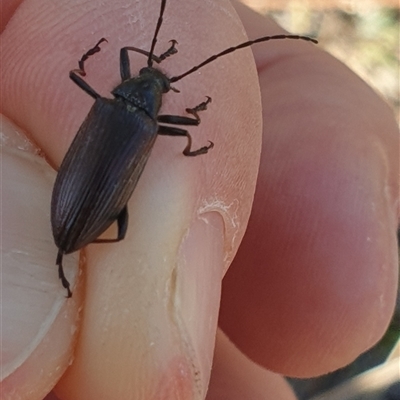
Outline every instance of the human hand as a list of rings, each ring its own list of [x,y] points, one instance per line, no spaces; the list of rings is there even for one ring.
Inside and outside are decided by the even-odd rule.
[[[164,108],[179,114],[209,94],[214,100],[193,135],[197,144],[209,139],[217,144],[209,155],[190,161],[181,156],[182,140],[160,137],[130,205],[130,221],[127,240],[117,245],[92,245],[86,251],[85,284],[74,288],[74,298],[62,306],[58,315],[67,315],[62,326],[54,326],[44,339],[49,344],[32,365],[26,362],[19,367],[17,379],[32,377],[31,369],[55,359],[64,368],[73,353],[75,360],[57,387],[61,398],[138,398],[141,393],[162,393],[169,399],[177,393],[188,397],[193,385],[193,370],[200,370],[199,391],[205,391],[210,370],[222,274],[245,229],[257,169],[259,141],[258,128],[257,82],[251,74],[251,62],[246,52],[240,52],[209,66],[200,73],[180,82],[181,95],[170,94]],[[5,72],[3,86],[8,101],[2,111],[27,130],[55,164],[59,164],[74,134],[90,107],[91,99],[73,87],[65,72],[74,67],[78,57],[101,36],[107,36],[110,44],[88,63],[88,82],[105,96],[118,80],[118,52],[114,50],[130,44],[147,49],[160,5],[155,4],[125,9],[114,2],[108,11],[94,6],[78,19],[71,6],[43,11],[37,2],[23,4],[5,36],[13,39],[8,61],[23,54],[27,67],[17,70],[15,60]],[[331,92],[315,83],[316,71],[341,95],[352,81],[356,99],[366,101],[381,116],[366,136],[388,131],[383,154],[390,160],[390,131],[394,135],[389,113],[375,96],[352,74],[317,49],[302,43],[281,41],[254,47],[261,76],[262,93],[273,97],[264,102],[265,162],[276,162],[261,168],[260,178],[266,177],[265,195],[257,195],[255,206],[265,216],[266,200],[280,202],[270,189],[276,178],[288,185],[317,172],[325,177],[323,182],[338,182],[334,194],[348,196],[351,185],[345,186],[335,170],[323,167],[314,157],[321,151],[325,162],[330,160],[345,171],[342,154],[337,160],[331,133],[341,132],[343,140],[353,136],[361,118],[351,110],[342,110],[344,98],[333,108]],[[223,302],[222,326],[251,355],[264,365],[287,374],[295,361],[299,375],[321,372],[345,362],[349,347],[358,354],[380,335],[389,317],[394,295],[394,259],[389,260],[387,270],[366,288],[364,280],[378,272],[370,259],[370,269],[356,261],[349,268],[361,280],[356,288],[366,291],[362,311],[357,301],[342,323],[341,339],[335,331],[335,341],[316,341],[312,334],[331,331],[330,319],[320,319],[329,312],[343,312],[336,299],[352,293],[337,283],[323,299],[330,308],[320,315],[306,302],[319,325],[313,329],[309,319],[302,325],[297,320],[305,314],[288,314],[286,307],[293,298],[302,305],[301,292],[284,291],[293,296],[286,303],[278,295],[283,291],[279,279],[302,283],[290,261],[283,261],[285,277],[279,273],[281,265],[274,245],[267,253],[257,253],[262,260],[272,253],[275,265],[255,263],[271,273],[249,297],[250,282],[243,278],[244,288],[237,288],[236,280],[228,275],[227,300]],[[179,53],[160,66],[172,74],[184,70],[218,50],[243,41],[240,29],[221,9],[215,10],[206,5],[199,7],[189,33],[182,22],[189,20],[192,10],[184,4],[179,7],[170,2],[157,48],[163,50],[168,39],[177,38]],[[246,360],[219,334],[209,397],[236,388],[235,393],[249,393],[260,388],[274,398],[291,398],[290,392],[281,379]],[[321,283],[327,278],[342,277],[346,270],[337,260],[330,260],[318,276],[319,260],[308,259],[308,272]],[[231,313],[241,313],[240,307],[232,302],[236,295],[247,314],[255,314],[247,327],[242,323],[239,332]],[[358,146],[348,146],[349,162],[355,160],[366,169],[370,160],[360,156]],[[296,194],[310,196],[310,184],[321,199],[324,192],[318,181],[311,180],[308,187],[297,187]],[[287,163],[304,147],[301,153],[313,166],[301,169]],[[327,356],[323,344],[334,352],[340,350],[344,355],[322,365],[316,354]],[[28,14],[37,25],[24,30],[24,36],[11,36]],[[276,227],[262,223],[262,236],[277,239]],[[54,376],[47,375],[34,382],[36,392],[49,385]],[[378,329],[360,343],[360,329],[367,329],[373,321]],[[73,324],[81,327],[76,346],[68,330]],[[276,33],[278,28],[263,21],[262,35]],[[326,199],[320,205],[319,216],[336,205]],[[283,329],[270,321],[285,310]],[[292,216],[300,212],[307,202],[291,203]],[[385,305],[374,315],[378,289]],[[370,152],[378,157],[376,164],[383,165],[383,156],[371,145]],[[281,243],[287,243],[294,233],[282,230]],[[137,20],[127,25],[127,18],[142,14],[143,28]],[[340,126],[333,131],[332,120],[341,110]],[[310,279],[303,294],[312,295],[315,282]],[[269,215],[284,218],[288,210],[281,209]],[[251,303],[266,292],[269,297],[257,305]],[[305,247],[291,251],[290,256],[304,255]],[[248,336],[260,327],[265,328],[258,337]],[[233,267],[245,271],[250,264],[240,267],[240,257]],[[229,379],[237,370],[245,380]],[[49,254],[49,266],[54,269],[55,254]],[[305,207],[309,218],[316,218],[314,210]],[[77,323],[78,310],[83,305],[83,318]],[[272,279],[272,294],[263,286]],[[285,362],[294,349],[298,358]],[[256,28],[258,23],[253,18],[247,28]],[[350,322],[357,323],[358,330],[352,332]],[[276,340],[281,333],[284,328],[285,340]],[[350,125],[344,124],[343,114],[348,116]],[[327,132],[316,124],[316,115]],[[299,344],[308,343],[309,347],[298,349]],[[370,97],[356,96],[367,91]],[[34,18],[36,12],[46,19]],[[380,248],[381,258],[387,253]],[[204,204],[210,207],[205,214]],[[324,98],[330,107],[324,107]]]

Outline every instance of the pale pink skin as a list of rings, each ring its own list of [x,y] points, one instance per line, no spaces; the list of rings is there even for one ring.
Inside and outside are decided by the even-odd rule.
[[[256,180],[260,145],[257,95],[261,85],[264,132],[261,162],[252,214],[242,245],[224,280],[219,324],[238,349],[219,331],[217,336],[214,362],[207,399],[217,399],[223,394],[231,399],[257,398],[294,399],[292,392],[278,374],[306,377],[321,374],[344,366],[379,340],[387,327],[393,311],[397,286],[398,161],[398,130],[391,110],[376,94],[344,66],[317,47],[295,41],[276,41],[253,47],[260,82],[253,74],[249,53],[241,52],[213,63],[200,73],[175,84],[182,94],[171,94],[167,112],[180,113],[211,95],[214,101],[202,116],[202,129],[192,130],[196,145],[204,145],[209,138],[216,144],[211,153],[191,164],[179,158],[184,139],[159,138],[137,194],[138,214],[124,244],[88,247],[83,279],[74,290],[74,303],[67,304],[66,317],[75,325],[79,308],[85,307],[78,338],[65,337],[65,344],[56,342],[66,325],[56,325],[48,334],[46,351],[37,352],[1,383],[5,394],[16,386],[29,388],[32,400],[56,384],[48,374],[40,379],[32,372],[57,357],[64,371],[71,356],[76,360],[60,380],[56,389],[60,399],[122,398],[138,398],[138,393],[152,393],[152,399],[172,398],[177,393],[184,398],[193,398],[193,392],[205,395],[209,377],[218,316],[221,278],[245,231]],[[118,50],[124,44],[147,48],[159,9],[159,2],[144,2],[140,7],[128,1],[106,2],[66,2],[52,10],[39,0],[25,0],[15,14],[15,18],[3,32],[4,50],[1,62],[2,112],[27,132],[54,165],[58,166],[93,100],[75,87],[67,77],[83,50],[105,35],[110,41],[88,64],[88,82],[105,97],[118,81]],[[134,235],[154,237],[155,243],[163,243],[163,225],[150,216],[170,198],[174,199],[174,187],[180,195],[170,218],[176,218],[176,232],[165,232],[166,239],[184,261],[178,260],[178,298],[186,301],[178,312],[188,332],[202,378],[198,391],[194,391],[188,359],[171,347],[167,338],[155,352],[166,356],[159,370],[147,359],[132,360],[127,351],[146,333],[131,331],[125,336],[126,321],[115,288],[127,305],[136,303],[130,280],[134,268],[129,261],[136,243]],[[229,2],[221,1],[211,10],[208,2],[195,2],[197,11],[169,0],[164,25],[157,46],[157,54],[165,48],[168,39],[178,39],[178,53],[162,66],[173,76],[224,47],[245,40],[236,21],[224,12],[231,9]],[[250,38],[281,33],[281,28],[239,5],[235,5]],[[195,218],[201,207],[212,200],[241,205],[223,214],[217,207],[204,215],[205,224]],[[209,42],[189,36],[183,22],[206,33],[212,28],[215,39]],[[156,327],[169,338],[171,327],[163,320],[147,321],[150,332]],[[132,390],[132,375],[148,366],[151,375],[138,377]],[[3,20],[12,16],[14,4],[3,3]],[[110,278],[104,271],[117,262],[119,276]],[[192,288],[203,299],[188,305]],[[160,246],[150,243],[142,251],[156,253]],[[139,312],[140,323],[146,323],[146,312]],[[227,224],[232,218],[236,229]],[[63,346],[70,354],[60,353]],[[21,50],[25,57],[21,68]]]

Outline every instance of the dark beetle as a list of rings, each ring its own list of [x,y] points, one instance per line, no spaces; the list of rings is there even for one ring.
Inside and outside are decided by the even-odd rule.
[[[128,222],[127,202],[131,196],[150,154],[157,135],[184,136],[189,140],[183,152],[184,156],[195,156],[206,153],[213,147],[213,143],[195,150],[191,150],[191,137],[185,129],[158,124],[162,123],[187,126],[200,124],[198,112],[206,109],[211,97],[194,108],[185,110],[194,117],[167,115],[159,115],[163,95],[171,90],[178,92],[171,84],[196,71],[205,65],[224,55],[256,43],[276,39],[301,39],[317,43],[314,39],[296,35],[278,35],[259,38],[227,49],[209,58],[181,75],[169,78],[161,71],[153,67],[153,61],[158,63],[177,52],[174,41],[169,49],[158,57],[153,54],[157,40],[157,36],[162,23],[166,0],[161,0],[161,9],[151,47],[149,52],[133,47],[125,47],[120,50],[120,70],[122,83],[112,90],[113,99],[103,98],[78,75],[85,76],[84,63],[90,56],[100,51],[99,44],[107,40],[102,39],[91,49],[83,55],[79,63],[79,69],[70,71],[70,77],[78,86],[96,100],[72,143],[60,167],[53,190],[51,208],[51,220],[54,239],[59,250],[56,262],[62,283],[71,298],[70,285],[64,274],[62,263],[63,255],[80,249],[91,243],[117,242],[125,238]],[[133,51],[148,56],[147,66],[141,69],[138,76],[131,78],[128,51]],[[116,239],[97,239],[115,220],[118,225],[118,234]]]

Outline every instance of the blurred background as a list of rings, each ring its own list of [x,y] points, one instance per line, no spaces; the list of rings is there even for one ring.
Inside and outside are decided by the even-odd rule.
[[[400,0],[244,0],[240,1],[262,14],[271,16],[285,29],[291,33],[307,35],[318,38],[320,46],[340,60],[357,74],[380,94],[392,108],[398,122],[400,121],[400,72],[399,68],[400,50]],[[400,297],[398,296],[396,310],[392,322],[385,335],[379,343],[348,366],[331,374],[312,379],[289,379],[300,400],[400,400]]]

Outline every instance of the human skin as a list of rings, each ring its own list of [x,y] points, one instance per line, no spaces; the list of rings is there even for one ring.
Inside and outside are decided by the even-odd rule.
[[[75,359],[56,387],[60,399],[139,398],[140,393],[151,393],[152,398],[190,398],[194,392],[204,396],[211,367],[222,277],[245,229],[257,175],[260,140],[258,84],[262,94],[263,148],[252,217],[241,247],[224,280],[220,326],[240,349],[236,349],[221,332],[217,336],[214,363],[207,400],[220,398],[294,399],[290,389],[276,373],[307,377],[324,373],[343,366],[374,344],[383,335],[393,311],[397,280],[396,229],[398,218],[398,132],[391,112],[385,103],[354,74],[315,46],[295,41],[278,41],[253,47],[260,82],[253,73],[250,53],[241,52],[213,63],[200,73],[178,83],[181,95],[171,94],[167,111],[179,114],[211,94],[213,101],[202,115],[202,127],[191,131],[198,146],[211,139],[216,145],[208,156],[174,162],[184,145],[183,139],[159,138],[131,206],[131,220],[127,239],[119,245],[88,246],[83,282],[74,289],[75,314],[67,314],[73,323],[82,304],[85,312],[79,322],[80,334],[70,347]],[[68,81],[67,70],[76,67],[77,56],[104,35],[110,41],[88,64],[88,82],[104,96],[118,80],[118,49],[126,44],[147,48],[160,4],[127,5],[131,2],[96,3],[79,1],[53,10],[34,0],[24,2],[3,34],[5,52],[2,61],[2,112],[27,132],[55,167],[59,165],[92,100]],[[156,53],[164,50],[167,39],[177,39],[179,53],[162,65],[170,74],[178,73],[230,44],[246,40],[226,1],[211,9],[210,3],[198,4],[196,12],[170,1]],[[164,241],[175,250],[165,264],[160,265],[155,278],[145,267],[142,281],[157,288],[136,297],[133,257],[136,243],[143,237],[152,239],[140,243],[140,251],[165,256]],[[49,375],[33,382],[31,370],[47,363],[63,344],[48,347],[32,362],[22,363],[16,372],[22,387],[29,387],[31,400],[55,383]],[[235,5],[250,38],[282,32],[279,27],[239,5]],[[154,302],[152,296],[168,283],[175,276],[177,302],[172,305],[175,321],[163,317],[164,301]],[[135,344],[158,330],[162,333],[153,353],[136,353]],[[229,210],[214,208],[195,219],[203,203],[219,200]],[[194,359],[174,341],[179,335],[194,348]],[[187,361],[192,361],[201,377],[196,385]],[[149,303],[161,317],[149,322]],[[45,339],[50,342],[61,334],[54,328]],[[192,21],[192,37],[182,22]],[[66,368],[70,359],[60,357],[59,365]],[[210,42],[204,39],[211,25],[213,29]],[[177,232],[166,231],[165,227],[178,226]],[[20,67],[21,46],[26,58]],[[138,322],[139,330],[132,329],[131,320]],[[128,319],[121,309],[135,314]],[[140,374],[146,365],[150,375]],[[163,209],[175,200],[179,204]],[[163,366],[157,371],[154,360]],[[109,266],[118,265],[117,274]],[[192,301],[191,290],[197,293]]]

